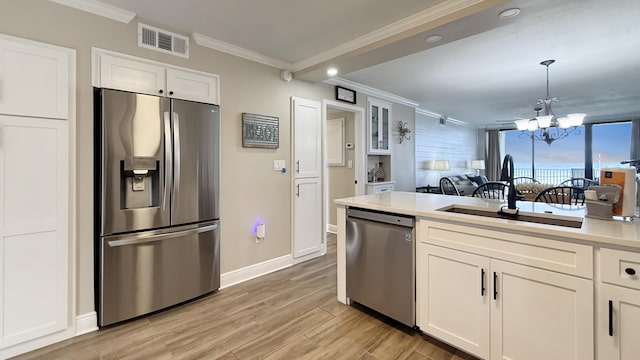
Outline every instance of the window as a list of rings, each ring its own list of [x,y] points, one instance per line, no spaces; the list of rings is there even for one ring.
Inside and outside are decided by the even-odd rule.
[[[543,183],[556,184],[573,177],[599,178],[599,168],[619,166],[621,160],[628,160],[630,155],[631,137],[631,122],[626,122],[606,123],[587,125],[591,130],[583,126],[578,127],[577,131],[560,140],[556,140],[549,144],[539,140],[532,139],[530,133],[516,130],[505,130],[505,153],[513,155],[515,168],[515,176],[523,176],[532,177]],[[590,162],[585,156],[585,148],[589,148],[585,142],[585,134],[588,130],[592,132],[592,158]]]

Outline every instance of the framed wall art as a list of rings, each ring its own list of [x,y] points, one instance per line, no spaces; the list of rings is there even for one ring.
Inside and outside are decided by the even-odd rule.
[[[247,113],[242,113],[242,146],[252,148],[260,148],[277,149],[279,146],[279,118],[270,116]]]

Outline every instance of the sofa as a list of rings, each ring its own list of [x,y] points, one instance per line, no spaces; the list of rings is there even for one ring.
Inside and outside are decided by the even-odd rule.
[[[457,175],[456,175],[446,176],[451,179],[462,196],[470,196],[477,187],[479,185],[483,184],[487,182],[487,178],[484,176]]]

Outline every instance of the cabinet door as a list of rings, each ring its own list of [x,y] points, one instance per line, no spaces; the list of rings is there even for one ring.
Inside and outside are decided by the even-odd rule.
[[[0,116],[0,204],[0,289],[0,322],[2,326],[0,337],[0,349],[8,346],[66,329],[68,325],[69,283],[68,197],[68,121],[35,118]]]
[[[369,120],[368,124],[369,154],[391,154],[390,145],[391,115],[391,103],[386,102],[375,99],[369,99]]]
[[[164,95],[165,91],[165,68],[147,63],[109,55],[105,54],[100,54],[100,87],[154,95]]]
[[[68,118],[69,100],[69,50],[60,50],[53,46],[42,44],[37,44],[24,40],[16,40],[0,38],[0,114],[55,118],[64,119]]]
[[[493,289],[491,311],[491,359],[530,360],[548,359],[577,360],[592,359],[594,354],[593,345],[593,284],[590,280],[491,259],[491,265]]]
[[[293,98],[293,154],[295,163],[294,174],[295,178],[321,177],[321,160],[322,148],[321,125],[321,107],[319,102],[300,98]]]
[[[322,250],[322,237],[321,190],[319,178],[306,178],[304,179],[296,179],[294,189],[294,205],[295,209],[294,218],[294,237],[293,254],[294,258],[300,257]]]
[[[466,351],[482,358],[489,358],[489,268],[490,262],[488,258],[428,244],[420,243],[418,249],[417,271],[416,275],[417,297],[417,325],[424,331]]]
[[[640,291],[611,285],[601,284],[599,288],[599,294],[596,309],[596,322],[597,360],[637,360],[640,356],[640,344],[637,327],[640,322]]]
[[[166,69],[167,96],[179,99],[194,101],[212,104],[219,104],[218,90],[219,86],[218,76],[205,74],[197,72],[174,69]]]

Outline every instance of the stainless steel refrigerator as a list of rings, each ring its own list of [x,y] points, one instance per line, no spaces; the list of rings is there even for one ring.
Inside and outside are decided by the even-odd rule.
[[[206,104],[106,89],[95,89],[95,130],[96,280],[97,304],[99,325],[104,326],[162,309],[217,290],[220,284],[219,243],[219,199],[220,119],[218,105]]]

